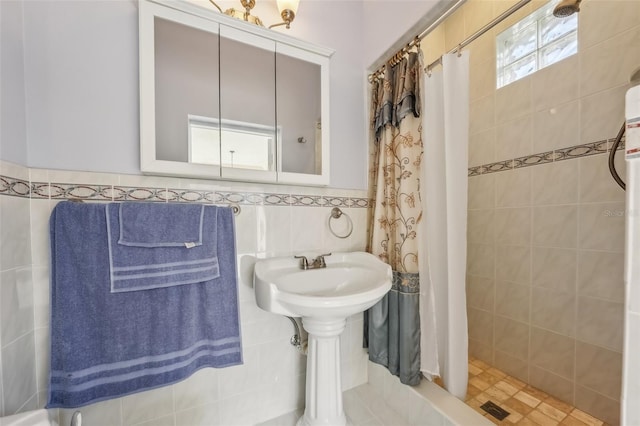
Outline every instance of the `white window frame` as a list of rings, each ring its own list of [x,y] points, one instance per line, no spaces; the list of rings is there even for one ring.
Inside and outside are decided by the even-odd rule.
[[[565,18],[557,18],[552,15],[556,1],[552,1],[505,30],[496,36],[496,85],[498,89],[518,80],[556,62],[576,54],[578,50],[578,40],[577,36],[578,26],[578,13]],[[523,36],[527,32],[535,32],[535,48],[529,49],[523,53],[510,58],[506,57],[514,50],[518,50],[518,46],[513,44],[519,36]],[[543,33],[551,27],[550,23],[557,22],[554,20],[564,20],[569,30],[547,42],[543,41]],[[552,59],[547,63],[543,62],[545,49],[562,43],[569,43],[567,53]],[[509,68],[521,61],[529,61],[531,68],[520,75],[509,76]],[[526,49],[527,45],[523,44],[519,47]],[[576,49],[571,49],[574,44]],[[512,50],[510,43],[514,46]]]

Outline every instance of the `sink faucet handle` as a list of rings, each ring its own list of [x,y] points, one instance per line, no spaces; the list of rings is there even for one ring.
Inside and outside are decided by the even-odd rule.
[[[320,267],[326,267],[325,256],[329,256],[333,253],[326,253],[328,254],[323,254],[318,256],[314,261],[314,263],[316,263],[320,265]]]
[[[299,259],[301,259],[300,263],[300,267],[304,270],[308,269],[309,267],[308,259],[304,256],[300,255],[302,256],[294,256],[294,258]]]

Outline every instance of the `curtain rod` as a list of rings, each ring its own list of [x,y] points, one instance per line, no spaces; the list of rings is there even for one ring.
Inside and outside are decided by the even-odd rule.
[[[397,52],[390,58],[388,62],[397,63],[410,48],[419,45],[420,41],[426,37],[430,33],[464,3],[467,0],[459,0],[404,47]],[[446,53],[451,53],[459,51],[494,27],[515,12],[532,1],[530,0],[520,0],[520,1],[484,26],[469,37],[456,46],[457,47]],[[369,76],[369,81],[371,81],[382,73],[386,69],[386,64],[383,65]],[[437,60],[428,65],[424,70],[429,71],[435,66],[442,62],[442,55]]]
[[[455,12],[467,0],[457,0],[431,23],[419,34],[403,47],[394,54],[382,65],[375,71],[369,75],[369,80],[370,82],[384,72],[387,63],[391,63],[392,66],[400,62],[406,52],[408,52],[413,46],[419,46],[421,40],[423,39],[447,18]]]
[[[447,54],[457,52],[459,53],[462,49],[493,28],[498,24],[530,2],[532,0],[520,0],[520,1],[495,18],[487,24],[470,36],[457,45],[454,49],[450,50]],[[442,55],[436,60],[424,68],[428,72],[435,66],[442,63]]]

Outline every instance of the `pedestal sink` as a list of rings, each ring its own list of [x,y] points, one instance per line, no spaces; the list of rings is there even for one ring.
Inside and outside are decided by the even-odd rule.
[[[326,257],[326,267],[306,270],[301,269],[301,262],[292,256],[271,258],[258,261],[255,266],[254,277],[254,290],[258,306],[266,311],[293,317],[302,317],[303,326],[309,334],[306,385],[305,411],[297,425],[346,425],[348,422],[343,409],[341,385],[339,336],[344,330],[347,318],[374,305],[390,290],[392,273],[390,267],[371,254],[362,252],[336,253]]]

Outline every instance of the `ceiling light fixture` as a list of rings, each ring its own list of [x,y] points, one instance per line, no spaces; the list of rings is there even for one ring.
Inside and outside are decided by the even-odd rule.
[[[232,17],[246,21],[264,27],[264,25],[258,16],[251,15],[251,11],[255,5],[255,0],[240,0],[241,4],[245,11],[238,10],[234,8],[230,8],[224,11],[212,0],[209,0],[220,12]],[[272,28],[279,26],[285,25],[287,29],[290,29],[290,24],[294,19],[298,9],[299,0],[277,0],[277,6],[283,20],[284,21],[267,27]]]

